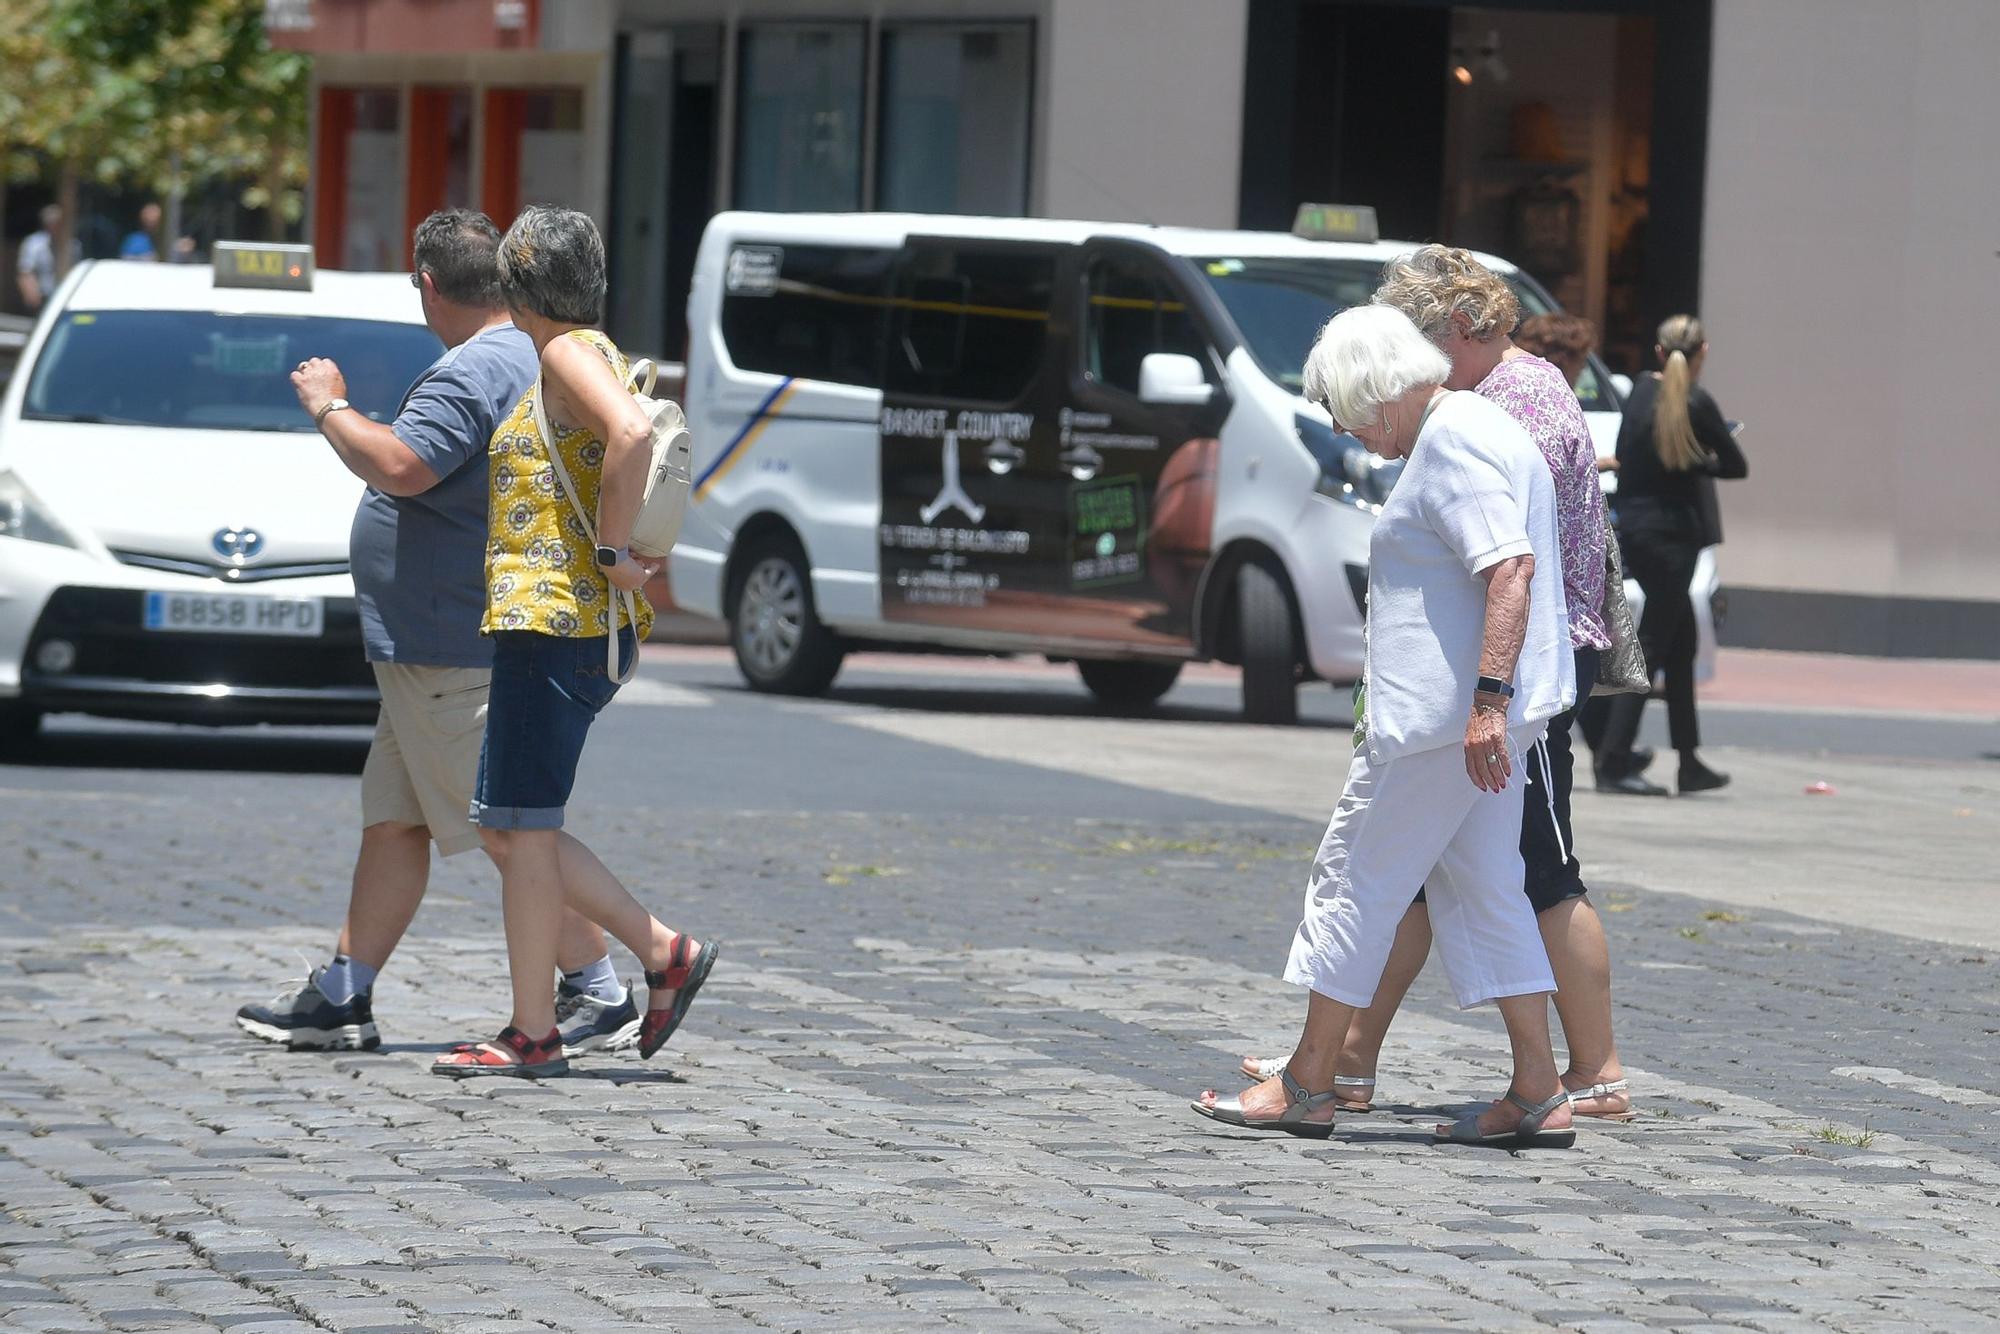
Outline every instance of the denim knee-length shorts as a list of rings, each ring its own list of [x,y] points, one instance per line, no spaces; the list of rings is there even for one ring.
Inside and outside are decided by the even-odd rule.
[[[601,637],[565,638],[532,631],[495,631],[494,656],[485,734],[470,819],[481,827],[508,830],[561,829],[582,749],[592,723],[619,688],[607,674],[606,646]],[[619,631],[621,664],[630,662],[637,648],[631,629]]]

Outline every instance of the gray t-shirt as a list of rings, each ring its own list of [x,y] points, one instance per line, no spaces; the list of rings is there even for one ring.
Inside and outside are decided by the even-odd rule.
[[[487,447],[496,428],[510,414],[540,371],[532,340],[509,323],[486,330],[441,356],[411,387],[392,425],[394,432],[441,480],[418,497],[393,497],[370,487],[357,510],[351,534],[351,559],[368,661],[449,667],[482,667],[491,664],[491,642],[478,632],[485,605],[484,566],[489,497]]]

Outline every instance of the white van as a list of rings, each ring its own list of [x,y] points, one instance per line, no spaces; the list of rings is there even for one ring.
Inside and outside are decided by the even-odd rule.
[[[802,694],[825,690],[850,645],[1035,653],[1075,661],[1088,687],[1112,707],[1141,708],[1168,690],[1186,660],[1241,664],[1244,713],[1251,721],[1292,721],[1301,680],[1351,681],[1359,674],[1370,527],[1401,465],[1378,461],[1299,394],[1303,359],[1324,320],[1373,293],[1385,261],[1413,247],[1374,239],[1369,209],[1301,210],[1304,236],[1065,221],[898,215],[719,214],[709,225],[695,262],[686,407],[696,443],[694,502],[671,568],[675,599],[693,611],[726,618],[741,672],[756,689]],[[1579,388],[1602,453],[1615,441],[1619,406],[1607,372],[1595,363]],[[1556,308],[1542,288],[1502,259],[1480,258],[1515,285],[1529,314]]]

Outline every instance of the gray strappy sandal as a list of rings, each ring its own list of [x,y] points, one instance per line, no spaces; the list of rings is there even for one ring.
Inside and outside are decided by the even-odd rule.
[[[1523,1111],[1524,1115],[1516,1127],[1502,1132],[1482,1134],[1478,1127],[1479,1113],[1468,1114],[1453,1124],[1448,1133],[1434,1137],[1437,1141],[1458,1144],[1509,1147],[1569,1148],[1575,1143],[1575,1130],[1569,1127],[1544,1131],[1543,1124],[1554,1110],[1567,1105],[1570,1094],[1565,1090],[1538,1104],[1531,1104],[1510,1088],[1504,1098]]]
[[[1336,1090],[1309,1093],[1285,1068],[1277,1072],[1291,1102],[1278,1117],[1249,1118],[1244,1114],[1240,1098],[1218,1099],[1211,1107],[1197,1101],[1189,1104],[1198,1114],[1224,1124],[1248,1129],[1276,1131],[1305,1137],[1326,1138],[1333,1132],[1333,1121],[1307,1121],[1308,1114],[1319,1109],[1337,1097]]]
[[[1373,1077],[1356,1077],[1336,1075],[1334,1079],[1334,1092],[1339,1095],[1336,1105],[1339,1111],[1357,1114],[1373,1112],[1372,1099],[1377,1080]],[[1275,1057],[1259,1059],[1246,1057],[1241,1073],[1247,1081],[1260,1082],[1275,1077],[1287,1068],[1289,1057]]]

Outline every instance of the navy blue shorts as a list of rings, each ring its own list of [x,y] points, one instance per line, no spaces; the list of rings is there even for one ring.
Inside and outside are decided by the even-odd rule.
[[[606,672],[606,646],[601,637],[565,638],[532,631],[495,631],[494,654],[485,732],[470,819],[480,827],[508,830],[561,829],[583,746],[594,719],[618,689]],[[630,628],[620,630],[620,663],[629,663],[636,647]]]

